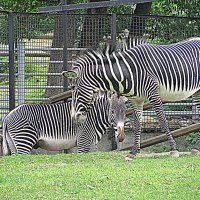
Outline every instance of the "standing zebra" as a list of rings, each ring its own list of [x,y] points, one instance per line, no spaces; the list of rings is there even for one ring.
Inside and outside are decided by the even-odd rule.
[[[58,150],[69,149],[75,146],[78,146],[78,153],[88,152],[93,143],[97,144],[100,140],[102,136],[110,126],[112,124],[116,131],[115,134],[121,142],[125,137],[124,133],[125,111],[126,111],[125,98],[114,94],[110,98],[105,94],[98,97],[94,102],[88,112],[85,123],[81,125],[76,125],[71,116],[71,100],[69,100],[65,103],[57,104],[41,104],[21,105],[12,111],[4,118],[3,125],[3,154],[8,155],[11,150],[11,155],[22,154],[27,154],[31,151],[33,147],[40,147],[47,150]]]
[[[72,94],[73,104],[73,117],[78,118],[84,114],[95,90],[108,90],[118,92],[123,95],[128,97],[132,103],[132,106],[134,110],[134,123],[135,139],[132,150],[128,157],[134,157],[140,150],[140,142],[141,126],[144,100],[148,100],[154,109],[159,119],[162,129],[166,134],[171,147],[171,156],[178,156],[179,154],[176,148],[176,143],[171,134],[163,107],[162,101],[179,101],[187,98],[192,95],[194,95],[195,102],[198,108],[200,108],[200,38],[190,38],[192,39],[169,45],[158,45],[145,43],[120,52],[114,52],[109,55],[102,55],[102,53],[96,52],[88,52],[74,63],[72,70],[63,73],[64,76],[73,77],[77,77],[76,84]],[[200,153],[200,133],[196,143],[197,153]]]

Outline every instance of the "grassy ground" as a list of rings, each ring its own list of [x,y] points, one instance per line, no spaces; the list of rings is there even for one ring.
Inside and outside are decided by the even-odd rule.
[[[109,199],[130,200],[163,200],[173,199],[187,200],[200,199],[200,156],[183,155],[178,158],[174,158],[166,156],[158,157],[140,157],[131,161],[125,161],[123,158],[124,152],[113,152],[105,153],[100,152],[96,153],[91,153],[83,155],[71,155],[67,154],[53,155],[34,155],[10,157],[6,157],[0,158],[0,200],[7,200],[36,199],[60,200],[83,199],[97,199],[104,200]]]

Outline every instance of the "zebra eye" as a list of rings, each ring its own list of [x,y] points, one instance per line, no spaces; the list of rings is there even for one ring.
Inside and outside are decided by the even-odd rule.
[[[74,90],[75,88],[74,84],[72,87],[71,85],[71,89]]]
[[[111,110],[111,114],[114,115],[115,113],[115,111],[113,110]]]

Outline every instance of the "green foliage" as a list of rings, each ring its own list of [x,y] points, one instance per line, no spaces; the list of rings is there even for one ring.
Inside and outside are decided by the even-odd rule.
[[[136,6],[125,5],[123,6],[112,7],[108,8],[108,13],[112,13],[111,14],[113,13],[122,14],[131,14],[133,11],[135,7]]]
[[[158,0],[152,3],[152,14],[166,15],[179,16],[190,16],[200,17],[200,5],[198,0],[187,1],[177,0]],[[54,6],[59,5],[59,1],[36,0],[26,0],[26,3],[24,3],[24,0],[0,0],[0,8],[3,10],[7,11],[24,12],[37,12],[39,7]],[[135,6],[132,6],[127,5],[123,6],[120,6],[116,7],[108,8],[108,13],[113,13],[130,14],[134,10]],[[85,3],[85,1],[81,0],[70,0],[72,1],[68,1],[69,4],[74,3],[72,4],[79,3]],[[84,12],[86,11],[81,11]]]
[[[186,141],[189,142],[192,147],[194,147],[194,146],[196,143],[198,135],[198,133],[190,133],[189,135],[185,136]]]
[[[1,63],[0,68],[0,73],[3,73],[8,72],[9,66],[9,64],[7,63]],[[1,62],[7,60],[4,58],[0,58],[0,60]]]
[[[146,149],[144,150],[147,152],[152,153],[152,152],[156,153],[169,152],[170,150],[170,145],[168,144],[161,143],[163,144],[152,145],[154,146],[149,147]]]
[[[185,0],[172,0],[174,1],[168,0],[158,0],[152,3],[152,14],[164,15],[179,16],[196,17],[200,17],[200,5],[198,0],[187,1]]]
[[[27,199],[47,199],[51,200],[58,199],[91,199],[100,200],[105,199],[109,200],[132,199],[136,200],[147,199],[172,200],[173,199],[190,200],[198,200],[200,197],[200,188],[199,184],[200,174],[200,156],[181,156],[180,158],[162,157],[138,158],[132,161],[125,161],[123,157],[127,152],[114,152],[107,153],[99,152],[97,153],[90,153],[82,155],[68,155],[64,154],[58,155],[48,155],[5,157],[0,159],[1,170],[0,177],[0,199],[18,200]]]
[[[38,11],[39,6],[40,7],[44,7],[54,5],[58,5],[58,1],[54,1],[40,0],[25,0],[27,1],[21,0],[0,0],[0,7],[5,11],[22,12],[33,12]]]
[[[14,16],[14,25],[15,39],[19,41],[19,40],[28,39],[32,39],[36,38],[40,36],[45,36],[43,35],[51,33],[54,31],[56,20],[58,15],[49,14],[45,14],[39,15],[35,14],[15,13]]]

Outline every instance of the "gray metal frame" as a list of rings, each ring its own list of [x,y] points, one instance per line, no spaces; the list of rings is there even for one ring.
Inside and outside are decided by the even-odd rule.
[[[75,4],[65,5],[55,6],[43,7],[39,9],[39,11],[44,13],[45,12],[55,12],[68,11],[84,9],[100,8],[105,7],[111,7],[123,5],[131,5],[143,3],[153,2],[155,0],[113,0],[109,1],[95,2],[85,3]]]
[[[8,16],[9,30],[9,110],[11,110],[15,108],[15,80],[14,63],[14,29],[13,14],[11,11]]]
[[[13,109],[19,104],[28,102],[32,103],[47,102],[49,96],[41,95],[30,96],[26,97],[26,93],[36,89],[37,93],[39,89],[45,91],[49,89],[64,91],[68,90],[68,79],[63,79],[63,85],[46,85],[47,80],[44,84],[24,84],[23,80],[26,82],[31,77],[37,76],[37,79],[52,77],[58,77],[62,78],[61,73],[63,69],[67,70],[72,61],[68,56],[67,52],[83,52],[88,48],[80,45],[75,45],[73,40],[73,45],[69,45],[70,35],[70,31],[75,34],[71,29],[69,19],[71,15],[74,20],[79,20],[77,27],[82,29],[76,34],[75,39],[81,40],[81,35],[85,21],[94,17],[97,17],[97,22],[100,23],[99,19],[104,21],[106,29],[102,34],[110,34],[113,46],[117,43],[116,37],[121,31],[130,26],[130,21],[134,18],[138,19],[138,22],[149,20],[150,25],[147,26],[147,35],[153,37],[164,38],[169,35],[170,42],[173,42],[176,36],[172,35],[173,31],[177,31],[179,20],[187,20],[187,23],[181,23],[185,25],[179,29],[181,30],[176,33],[178,37],[181,33],[184,39],[190,36],[200,36],[198,31],[196,34],[188,32],[192,29],[189,24],[195,24],[197,30],[200,30],[200,19],[195,18],[155,16],[140,16],[111,14],[95,15],[91,15],[69,14],[66,10],[58,14],[63,18],[62,25],[63,31],[61,36],[63,40],[61,46],[44,45],[43,43],[46,38],[52,37],[48,40],[52,41],[53,36],[52,32],[53,28],[43,30],[43,27],[38,27],[39,25],[37,19],[43,16],[43,20],[48,16],[51,22],[58,13],[53,13],[49,14],[45,13],[11,13],[1,12],[8,15],[7,21],[8,27],[8,35],[9,43],[4,43],[4,40],[0,45],[0,66],[3,65],[9,66],[9,71],[0,72],[0,79],[9,79],[9,84],[0,84],[0,91],[5,91],[4,97],[0,96],[0,123],[4,114]],[[166,106],[185,106],[187,111],[182,111],[180,110],[167,112],[167,115],[172,117],[189,118],[196,119],[200,115],[190,98],[190,102],[172,103],[166,104]],[[47,67],[54,64],[59,65],[62,69],[59,71],[55,71],[49,72],[40,70],[39,72],[35,73],[36,71],[26,70],[29,66],[34,67],[36,66],[47,69]],[[19,44],[19,42],[23,42],[23,38],[18,40],[17,35],[18,34],[24,33],[24,29],[30,29],[30,38],[26,34],[25,37],[26,41],[37,40],[38,44],[31,43],[22,48]],[[168,22],[172,21],[172,27],[168,30],[167,35],[165,30],[158,30],[159,26],[155,27],[158,20],[165,28],[169,26]],[[50,60],[51,52],[57,52],[62,58]],[[145,111],[143,115],[155,117],[155,112]],[[42,31],[37,36],[32,38],[31,31],[34,31],[36,28],[36,33]],[[21,100],[17,97],[21,86],[21,91],[25,91],[20,98]],[[21,80],[19,80],[20,74],[16,73],[20,71],[18,67],[22,67]],[[51,36],[45,34],[51,32]],[[25,74],[23,71],[23,66],[25,69]],[[186,32],[182,34],[183,29]],[[31,17],[33,17],[33,21],[31,21]]]
[[[64,38],[63,45],[63,70],[67,70],[68,69],[67,65],[68,66],[67,49],[68,51],[67,46],[67,41],[68,43],[67,36],[67,11],[64,11],[62,14],[63,19],[66,19],[64,20],[63,21],[63,40]],[[64,91],[67,91],[68,87],[68,79],[64,79],[63,88]]]

